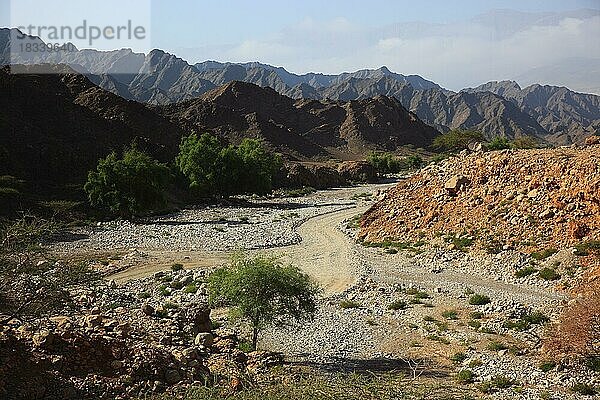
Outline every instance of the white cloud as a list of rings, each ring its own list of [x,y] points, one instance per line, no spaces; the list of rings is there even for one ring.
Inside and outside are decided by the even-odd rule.
[[[208,57],[228,61],[245,61],[256,60],[283,66],[294,72],[313,72],[336,73],[364,68],[373,68],[384,65],[400,73],[421,75],[452,89],[458,89],[479,84],[490,80],[510,79],[534,68],[557,63],[566,58],[600,58],[600,16],[570,14],[539,17],[531,14],[524,24],[522,14],[518,24],[513,23],[516,17],[509,12],[490,14],[468,21],[446,25],[421,23],[399,24],[389,27],[370,28],[354,24],[343,17],[325,21],[308,18],[268,37],[247,40],[225,51]],[[555,83],[560,84],[560,76]]]

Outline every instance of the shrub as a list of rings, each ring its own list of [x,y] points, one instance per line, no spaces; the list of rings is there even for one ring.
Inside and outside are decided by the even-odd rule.
[[[530,266],[519,269],[515,273],[515,277],[520,278],[524,278],[537,272],[539,271],[535,268],[531,266]]]
[[[531,313],[524,315],[516,321],[507,321],[504,323],[504,327],[517,330],[522,331],[528,330],[532,325],[540,325],[545,323],[549,321],[549,318],[539,311],[536,311]]]
[[[597,390],[592,386],[588,384],[582,383],[576,383],[578,384],[574,384],[571,388],[572,391],[586,396],[592,396],[597,394]]]
[[[600,356],[591,356],[593,357],[588,357],[586,360],[586,366],[591,370],[595,372],[600,372]]]
[[[447,310],[442,313],[442,315],[443,317],[449,320],[454,320],[458,319],[458,314],[456,310]]]
[[[187,285],[184,290],[184,292],[189,294],[193,294],[197,293],[198,289],[196,285],[197,284],[192,283],[192,284]]]
[[[503,375],[497,375],[492,378],[491,383],[494,387],[501,388],[501,389],[508,388],[515,385],[516,383],[515,381]]]
[[[548,248],[550,249],[545,249],[541,251],[535,252],[531,254],[531,257],[539,261],[543,260],[557,253],[557,250],[553,248]]]
[[[480,322],[476,320],[472,320],[468,322],[468,325],[476,330],[479,330],[477,329],[481,328],[481,322]]]
[[[539,271],[538,274],[539,278],[550,281],[556,280],[560,279],[561,275],[557,273],[555,269],[550,267],[546,267]]]
[[[490,303],[491,301],[489,297],[485,295],[479,294],[473,294],[469,299],[469,304],[474,305],[485,305]]]
[[[506,138],[504,137],[495,137],[487,143],[487,148],[490,150],[497,150],[510,149],[512,146],[511,142]]]
[[[176,263],[171,266],[171,270],[174,272],[180,271],[184,269],[184,267],[183,265],[179,263]]]
[[[479,319],[483,318],[484,314],[481,312],[475,311],[470,313],[470,318],[475,319]]]
[[[600,254],[600,241],[588,241],[576,245],[575,248],[576,250],[574,254],[578,256],[586,256],[593,252],[597,254]]]
[[[359,308],[361,307],[360,303],[350,300],[341,300],[339,304],[340,308],[345,309],[350,309]]]
[[[404,163],[408,169],[417,169],[421,168],[424,164],[423,160],[420,156],[416,155],[410,155],[403,160]]]
[[[429,299],[430,297],[430,296],[427,292],[421,291],[417,291],[414,293],[414,297],[417,299]]]
[[[165,190],[170,178],[170,172],[167,166],[158,162],[145,153],[135,148],[124,151],[123,158],[118,158],[114,152],[99,161],[96,171],[89,172],[87,182],[84,187],[92,206],[99,207],[121,217],[126,218],[164,209],[166,205]]]
[[[380,174],[391,174],[400,172],[401,168],[401,162],[397,157],[390,153],[383,153],[371,152],[367,157],[367,162]]]
[[[312,317],[316,311],[317,299],[320,289],[308,276],[295,267],[278,265],[274,259],[260,256],[253,258],[248,258],[236,256],[230,266],[219,268],[210,275],[208,281],[209,303],[214,306],[232,306],[231,315],[248,321],[252,329],[252,345],[255,350],[259,333],[266,327],[274,325],[282,325],[290,319],[301,320]]]
[[[555,362],[550,360],[551,361],[545,361],[541,363],[540,362],[539,369],[544,372],[548,372],[555,368],[556,367],[556,363]]]
[[[393,310],[405,310],[408,306],[408,305],[405,301],[399,300],[397,300],[393,302],[388,306],[388,309]]]
[[[505,350],[509,348],[503,343],[495,341],[491,341],[488,345],[487,348],[488,350],[492,351],[496,351]]]
[[[456,378],[458,383],[461,384],[469,384],[473,382],[475,375],[471,370],[462,370],[457,373]]]
[[[465,359],[466,361],[467,357],[465,353],[461,352],[457,353],[456,353],[450,357],[450,360],[455,363],[462,363]]]
[[[433,147],[438,150],[445,151],[459,151],[468,148],[469,144],[477,142],[482,142],[484,138],[481,132],[469,130],[453,130],[436,137],[433,142]]]

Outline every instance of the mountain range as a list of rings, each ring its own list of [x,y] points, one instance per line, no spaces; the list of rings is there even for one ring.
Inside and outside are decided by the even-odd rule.
[[[260,138],[267,147],[292,161],[347,160],[362,158],[371,150],[397,151],[401,146],[427,147],[439,133],[403,107],[397,99],[380,96],[374,98],[348,102],[336,101],[296,100],[280,94],[273,89],[237,81],[230,82],[191,100],[165,105],[151,105],[125,99],[94,84],[89,78],[64,65],[37,64],[19,67],[19,74],[11,73],[10,67],[0,68],[0,85],[4,94],[0,100],[0,175],[13,175],[29,181],[59,184],[83,182],[88,171],[94,168],[98,159],[113,151],[119,151],[133,142],[163,162],[173,161],[182,137],[190,133],[212,132],[225,142],[238,144],[243,138]]]
[[[585,137],[598,131],[600,124],[600,96],[578,93],[564,87],[533,85],[523,88],[511,81],[493,82],[455,92],[450,91],[433,82],[416,75],[407,76],[395,73],[384,67],[378,69],[331,75],[312,73],[301,75],[291,73],[282,68],[259,63],[234,64],[211,61],[191,65],[184,60],[161,50],[153,50],[147,55],[133,52],[127,49],[104,52],[93,50],[61,51],[50,53],[20,54],[10,60],[10,29],[0,29],[0,47],[2,63],[35,64],[46,63],[65,64],[87,76],[95,84],[126,99],[157,105],[163,105],[195,99],[225,84],[236,81],[251,83],[264,88],[271,88],[281,95],[298,100],[322,100],[326,103],[370,99],[381,96],[397,99],[406,109],[414,113],[424,122],[442,132],[457,128],[481,130],[487,137],[500,136],[511,138],[527,135],[535,137],[540,141],[561,145],[582,142]],[[30,37],[30,41],[43,43],[38,37]]]

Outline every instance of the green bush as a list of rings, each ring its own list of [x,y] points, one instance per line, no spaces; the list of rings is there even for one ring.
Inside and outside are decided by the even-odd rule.
[[[458,318],[458,312],[455,310],[447,310],[443,312],[442,311],[442,315],[445,319],[450,320],[457,320]]]
[[[531,253],[531,257],[536,260],[541,261],[557,253],[557,250],[553,248],[548,248],[550,249],[546,249],[537,252]]]
[[[361,307],[360,303],[350,300],[341,300],[339,304],[340,308],[345,309],[350,309],[359,308]]]
[[[572,386],[571,390],[576,393],[587,396],[593,396],[597,394],[597,390],[592,386],[588,384],[582,383],[577,383]]]
[[[459,151],[468,148],[469,144],[477,142],[482,142],[484,138],[482,133],[477,131],[456,129],[436,137],[433,142],[433,148],[442,151]]]
[[[538,275],[541,279],[551,281],[560,279],[561,275],[559,273],[558,274],[554,268],[546,267],[539,271]]]
[[[424,164],[423,160],[420,156],[416,155],[410,155],[403,160],[403,162],[409,170],[410,169],[417,169],[421,168]]]
[[[598,241],[589,241],[585,242],[575,245],[576,250],[574,254],[578,256],[587,256],[591,253],[593,253],[600,254],[600,240],[596,240]]]
[[[165,190],[170,178],[170,172],[167,166],[158,162],[145,153],[135,148],[124,151],[123,158],[118,158],[114,152],[99,161],[96,171],[91,171],[88,175],[88,180],[84,187],[92,206],[100,207],[124,218],[128,218],[150,212],[162,210],[166,205]]]
[[[549,360],[551,361],[545,361],[541,363],[540,363],[539,367],[542,372],[548,372],[552,370],[556,367],[556,362]]]
[[[252,329],[252,346],[256,349],[259,332],[268,326],[285,324],[290,319],[299,321],[313,316],[316,311],[317,299],[320,289],[308,276],[295,267],[278,265],[273,258],[260,257],[248,258],[237,256],[229,266],[220,268],[211,274],[208,280],[209,302],[212,306],[231,306],[231,315],[248,321]]]
[[[171,270],[174,272],[180,271],[184,269],[184,268],[183,264],[179,263],[176,263],[171,266]]]
[[[503,343],[495,341],[491,341],[488,345],[487,348],[488,350],[492,351],[496,351],[505,350],[509,348]]]
[[[537,272],[538,271],[536,268],[529,266],[518,270],[515,272],[515,276],[518,278],[522,278],[533,274]]]
[[[388,309],[396,311],[399,310],[403,310],[407,308],[409,306],[408,305],[405,301],[401,300],[397,300],[393,302],[388,306]]]
[[[380,174],[387,174],[398,173],[402,168],[401,162],[397,157],[390,153],[383,153],[371,152],[367,157],[367,162]]]
[[[250,139],[244,139],[239,146],[223,146],[216,137],[205,133],[199,137],[195,134],[183,138],[180,147],[180,152],[176,159],[176,164],[182,174],[188,179],[190,190],[199,197],[228,196],[247,193],[260,194],[266,194],[272,190],[272,182],[276,172],[280,169],[282,162],[279,156],[268,152],[258,140]]]
[[[473,382],[475,375],[471,370],[462,370],[457,373],[456,378],[458,383],[463,384],[469,384]]]
[[[490,150],[497,150],[510,149],[512,146],[511,142],[506,138],[504,137],[495,137],[487,143],[487,148]]]
[[[466,354],[462,352],[458,352],[451,356],[450,359],[453,362],[457,364],[462,363],[465,359],[466,361],[467,357]]]
[[[529,329],[533,325],[540,325],[545,323],[549,321],[549,317],[538,311],[536,311],[522,316],[522,317],[515,321],[507,321],[503,324],[506,329],[512,329],[520,331],[524,331]]]
[[[475,294],[471,296],[469,300],[469,304],[474,305],[482,305],[489,304],[491,301],[489,297],[485,295],[479,294]]]

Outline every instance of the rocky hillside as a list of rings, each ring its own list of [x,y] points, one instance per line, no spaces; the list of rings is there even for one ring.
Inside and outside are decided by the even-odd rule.
[[[533,251],[574,247],[587,241],[600,240],[600,147],[596,145],[583,148],[563,148],[548,150],[523,150],[465,154],[428,166],[415,175],[401,182],[362,217],[360,237],[369,242],[396,240],[404,242],[433,241],[444,238],[454,247],[476,246],[492,251],[507,249]]]
[[[473,93],[490,92],[503,97],[511,102],[526,114],[534,116],[539,124],[546,130],[552,134],[549,139],[553,142],[563,144],[575,142],[583,142],[584,138],[600,130],[600,96],[589,94],[576,93],[564,87],[559,87],[534,84],[523,89],[514,81],[502,81],[500,82],[490,82],[473,89],[467,89],[463,91]]]
[[[193,100],[163,107],[152,107],[120,97],[97,86],[89,79],[66,66],[46,65],[18,66],[20,74],[10,74],[7,66],[0,70],[0,84],[5,94],[0,101],[0,128],[8,134],[0,136],[0,171],[30,181],[58,184],[83,182],[89,170],[93,169],[99,159],[114,150],[120,151],[134,140],[161,161],[168,162],[174,158],[182,136],[191,132],[212,132],[235,144],[245,137],[260,138],[273,150],[282,153],[286,159],[297,160],[353,159],[362,158],[372,149],[394,150],[406,144],[422,147],[429,145],[438,132],[423,123],[396,100],[383,97],[350,102],[297,101],[279,94],[272,89],[241,82],[232,82]],[[39,73],[41,69],[54,69],[54,74]]]
[[[304,100],[297,101],[279,94],[271,88],[261,88],[252,84],[234,81],[193,100],[157,108],[160,112],[186,129],[198,131],[209,130],[224,135],[234,142],[243,137],[259,137],[276,150],[298,159],[338,156],[342,158],[353,158],[363,156],[371,149],[396,150],[399,146],[410,144],[420,147],[429,145],[438,132],[422,122],[413,114],[407,111],[397,100],[380,96],[372,99],[347,102]]]
[[[57,184],[64,183],[82,182],[90,169],[94,168],[99,158],[107,155],[112,150],[120,150],[137,138],[138,144],[150,151],[158,158],[166,161],[174,155],[183,131],[176,125],[152,111],[142,104],[126,100],[95,85],[85,77],[65,67],[48,65],[42,68],[55,68],[58,74],[36,74],[36,66],[24,67],[27,74],[10,74],[8,68],[0,69],[0,84],[3,94],[0,99],[0,129],[3,133],[0,137],[0,168],[3,172],[39,182],[47,180]]]

